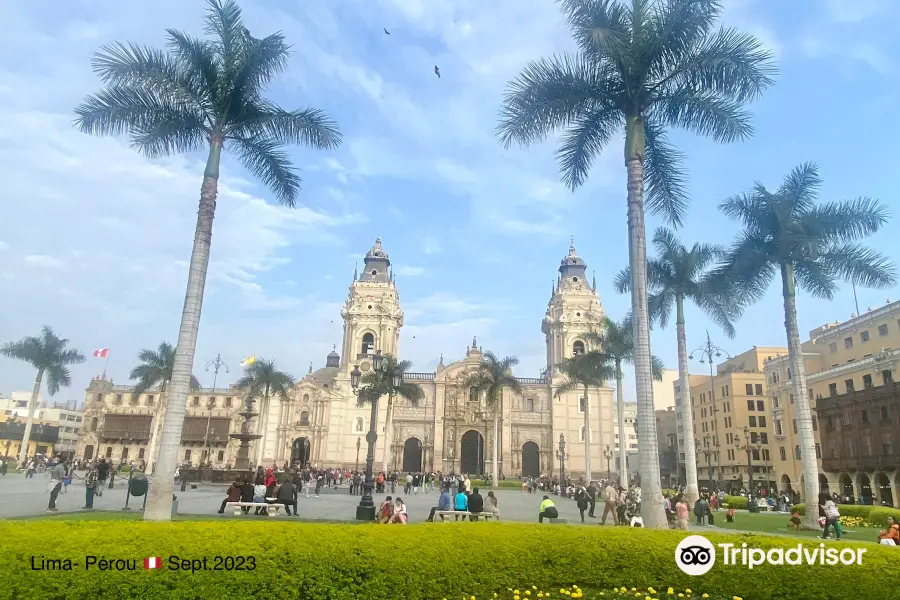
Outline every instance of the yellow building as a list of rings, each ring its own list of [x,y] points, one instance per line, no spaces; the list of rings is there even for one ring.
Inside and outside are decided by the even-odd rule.
[[[37,454],[45,456],[52,456],[55,444],[58,438],[59,429],[55,423],[41,421],[36,419],[33,423],[26,455],[31,458]],[[8,416],[2,416],[4,420],[0,422],[0,455],[17,460],[21,448],[25,424],[25,417],[19,417],[12,419]]]
[[[719,487],[727,490],[745,488],[750,484],[750,468],[754,485],[772,486],[773,481],[772,440],[772,426],[764,370],[765,359],[785,352],[784,348],[772,347],[755,347],[717,365],[714,376],[692,375],[690,391],[697,462],[698,483],[702,487]]]
[[[830,491],[843,493],[851,488],[859,492],[870,486],[876,473],[824,473],[822,467],[820,427],[815,413],[816,399],[833,396],[894,382],[896,370],[900,364],[900,302],[889,302],[877,309],[870,308],[861,315],[852,315],[848,321],[828,323],[810,331],[809,339],[801,344],[808,385],[808,401],[813,411],[813,421],[820,486]],[[780,356],[774,357],[765,363],[765,373],[771,396],[771,413],[777,449],[774,453],[776,473],[779,489],[792,489],[802,492],[802,465],[800,444],[796,426],[796,399],[792,388],[793,380],[788,359],[785,352]]]

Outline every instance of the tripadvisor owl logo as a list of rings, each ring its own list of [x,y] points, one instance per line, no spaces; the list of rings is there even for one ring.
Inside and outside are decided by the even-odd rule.
[[[794,546],[765,549],[750,547],[746,544],[721,543],[714,546],[706,537],[694,535],[684,538],[677,546],[675,552],[676,565],[685,573],[694,576],[703,575],[712,569],[716,562],[716,546],[721,549],[722,563],[727,566],[743,566],[749,569],[762,565],[783,566],[815,565],[832,566],[845,565],[861,565],[863,555],[868,550],[861,548],[827,547],[822,542],[815,546],[805,546],[801,543]]]

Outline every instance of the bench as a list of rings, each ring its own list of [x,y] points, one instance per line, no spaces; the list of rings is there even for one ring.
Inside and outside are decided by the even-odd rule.
[[[241,515],[243,508],[255,509],[256,508],[264,508],[269,516],[276,516],[280,514],[280,510],[285,506],[282,504],[275,504],[251,502],[228,502],[226,505],[226,509],[233,509],[233,515]]]
[[[463,521],[470,520],[470,517],[475,517],[475,520],[482,518],[486,521],[497,518],[496,514],[489,512],[473,513],[466,511],[435,511],[435,518],[439,517],[441,522],[458,520],[455,517],[463,517]],[[454,517],[451,519],[445,519],[445,517]]]

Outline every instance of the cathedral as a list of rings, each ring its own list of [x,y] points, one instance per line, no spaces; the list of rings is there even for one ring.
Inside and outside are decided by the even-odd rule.
[[[465,383],[477,371],[484,354],[475,337],[461,359],[445,364],[442,357],[434,372],[405,373],[404,380],[421,387],[425,397],[414,406],[402,398],[394,398],[392,428],[385,428],[387,401],[379,402],[374,470],[396,469],[404,471],[439,470],[444,472],[489,473],[495,444],[499,449],[499,472],[507,477],[557,473],[562,466],[569,474],[585,473],[585,439],[590,440],[592,472],[599,473],[605,466],[603,448],[615,449],[613,391],[608,387],[590,389],[587,399],[581,391],[556,394],[566,377],[555,372],[555,365],[586,349],[584,333],[600,329],[604,311],[595,286],[587,281],[585,264],[572,244],[559,266],[559,275],[541,325],[546,343],[547,366],[537,377],[519,378],[521,395],[503,389],[502,401],[493,407]],[[379,238],[365,255],[363,272],[356,273],[341,313],[344,325],[340,350],[329,353],[324,367],[310,372],[297,382],[290,400],[270,399],[267,406],[254,405],[261,413],[250,426],[263,436],[250,449],[258,464],[269,465],[299,462],[309,466],[353,468],[364,463],[371,410],[367,405],[360,406],[350,380],[352,370],[370,371],[376,351],[404,359],[398,338],[405,319],[388,256]],[[157,420],[153,391],[132,399],[128,388],[99,377],[89,385],[85,402],[85,423],[78,453],[87,458],[104,451],[109,458],[143,458]],[[188,399],[180,459],[184,462],[204,462],[208,456],[216,467],[233,463],[238,443],[227,435],[241,431],[242,390],[234,388],[194,391]],[[499,410],[499,432],[494,439],[494,410]],[[589,406],[589,427],[585,428],[585,407]]]

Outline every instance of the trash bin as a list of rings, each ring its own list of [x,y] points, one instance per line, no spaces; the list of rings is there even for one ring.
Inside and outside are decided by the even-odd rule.
[[[174,520],[174,518],[177,514],[178,510],[178,500],[174,499],[172,503],[171,516]]]

